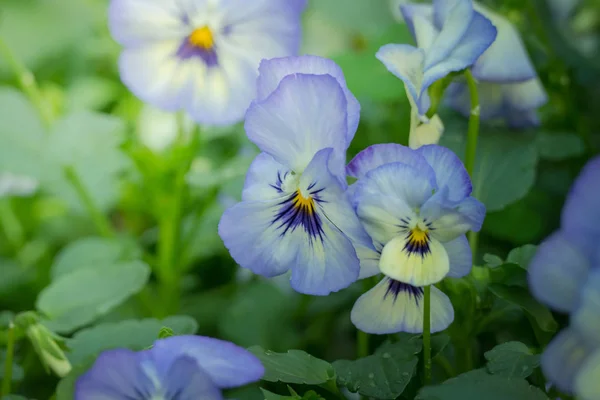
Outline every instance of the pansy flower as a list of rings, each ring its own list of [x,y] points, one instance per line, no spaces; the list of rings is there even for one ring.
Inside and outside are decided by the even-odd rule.
[[[224,125],[240,121],[254,96],[258,65],[261,59],[291,55],[298,51],[300,38],[300,17],[305,5],[305,0],[263,0],[259,1],[233,0],[210,1],[206,0],[111,0],[109,12],[109,25],[112,35],[124,48],[119,61],[121,79],[130,90],[141,99],[155,106],[168,111],[185,110],[199,123],[213,125]]]
[[[265,277],[279,276],[291,270],[291,285],[298,292],[316,295],[324,295],[345,288],[361,275],[359,259],[363,262],[363,275],[376,273],[375,254],[371,241],[361,225],[345,193],[346,185],[345,165],[346,151],[354,135],[358,122],[360,106],[346,86],[342,71],[333,61],[314,56],[304,56],[268,60],[261,63],[258,81],[257,99],[251,104],[246,116],[245,127],[248,137],[262,151],[249,167],[242,195],[242,202],[225,211],[219,225],[219,234],[235,260],[239,265]]]
[[[88,400],[105,399],[118,400],[141,399],[183,400],[205,399],[210,400],[219,400],[223,398],[221,390],[240,386],[260,380],[264,373],[264,368],[259,359],[246,350],[229,342],[202,336],[174,336],[156,341],[151,349],[137,352],[126,349],[116,349],[103,352],[97,359],[91,369],[77,380],[75,387],[75,400]]]
[[[560,229],[541,243],[528,269],[530,288],[535,297],[555,310],[570,314],[570,325],[556,336],[542,354],[542,368],[546,377],[562,391],[576,394],[580,399],[591,400],[600,398],[600,205],[600,157],[595,157],[585,166],[571,189],[562,212]]]
[[[547,96],[526,51],[517,30],[506,18],[477,3],[472,3],[475,13],[484,17],[491,22],[498,32],[492,44],[470,64],[473,75],[479,83],[478,87],[480,106],[480,118],[484,120],[502,118],[512,127],[525,127],[539,124],[536,110],[547,102]],[[433,5],[407,4],[401,6],[401,11],[410,30],[418,43],[420,32],[423,28],[424,20],[442,30],[442,21],[438,16],[447,9],[449,2],[445,0],[433,1]],[[448,104],[466,116],[470,115],[471,110],[470,97],[466,83],[460,80],[449,87],[447,93]]]
[[[417,47],[405,44],[387,44],[380,48],[376,56],[391,72],[403,81],[411,102],[418,112],[422,120],[430,107],[430,100],[427,90],[434,82],[453,72],[460,71],[472,65],[492,43],[496,37],[496,29],[486,17],[475,11],[471,0],[434,0],[435,8],[419,5],[402,5],[402,11],[416,39]]]
[[[368,333],[421,332],[423,319],[423,286],[435,284],[447,276],[460,277],[469,273],[471,266],[471,252],[465,233],[470,230],[479,231],[485,215],[485,206],[471,196],[472,187],[470,179],[460,159],[448,149],[435,145],[427,145],[415,150],[396,144],[373,145],[360,153],[349,163],[348,174],[359,179],[352,188],[353,200],[358,216],[380,253],[379,267],[385,277],[379,284],[359,298],[353,308],[351,316],[353,323],[360,329]],[[453,321],[453,308],[447,296],[432,286],[431,299],[432,332],[444,330]]]

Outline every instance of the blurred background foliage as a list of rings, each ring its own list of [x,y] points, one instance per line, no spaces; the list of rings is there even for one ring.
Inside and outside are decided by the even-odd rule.
[[[257,151],[244,135],[242,124],[226,128],[202,127],[200,150],[194,157],[186,180],[190,187],[181,205],[183,246],[178,250],[185,276],[180,288],[181,301],[169,308],[180,315],[168,323],[142,319],[167,317],[152,301],[154,277],[136,263],[140,258],[152,265],[159,234],[156,227],[168,195],[184,150],[172,145],[178,125],[174,116],[144,106],[119,81],[117,58],[121,49],[110,37],[106,23],[107,0],[0,0],[0,36],[36,77],[53,118],[59,121],[47,136],[35,111],[24,97],[6,59],[0,56],[0,311],[0,328],[14,313],[35,308],[53,314],[52,328],[66,336],[73,367],[85,370],[85,358],[109,346],[110,337],[149,336],[139,341],[150,344],[161,325],[168,325],[176,331],[218,336],[245,346],[259,345],[277,352],[298,347],[327,360],[354,358],[355,328],[350,324],[349,309],[361,291],[360,283],[325,298],[312,298],[292,293],[285,277],[269,280],[257,279],[235,265],[216,232],[222,210],[239,199],[246,169]],[[542,126],[536,130],[512,131],[500,125],[482,125],[477,170],[474,178],[475,194],[489,210],[480,239],[479,266],[491,265],[486,253],[496,254],[500,265],[513,248],[540,241],[557,227],[563,202],[569,186],[585,161],[600,149],[600,59],[599,54],[600,2],[596,0],[577,2],[558,0],[485,0],[485,4],[510,19],[519,30],[551,101],[541,109]],[[410,108],[401,81],[391,75],[373,55],[385,43],[413,43],[398,11],[398,0],[311,0],[305,14],[303,52],[330,57],[342,67],[350,88],[362,104],[361,122],[348,158],[371,144],[391,142],[407,144]],[[45,373],[29,345],[21,341],[14,377],[19,391],[31,398],[50,398],[57,380]],[[101,210],[108,214],[118,233],[114,238],[100,238],[83,202],[63,168],[71,164]],[[512,324],[509,332],[495,320],[476,332],[481,343],[480,356],[497,342],[514,336],[523,341],[544,334],[526,324]],[[467,120],[448,110],[442,110],[446,131],[441,143],[462,154]],[[114,265],[93,275],[56,283],[58,277],[83,265]],[[10,174],[34,178],[39,186],[33,195],[8,197],[6,187],[28,190]],[[477,305],[511,309],[503,317],[515,322],[528,318],[527,310],[506,303],[490,305]],[[449,293],[461,293],[461,280],[446,283]],[[240,398],[261,398],[260,392],[251,386]],[[96,313],[91,315],[84,305],[89,298],[95,299]],[[485,275],[479,282],[489,280],[489,269],[474,270]],[[68,398],[68,392],[59,390],[58,398]],[[93,326],[88,329],[72,334],[76,328]],[[543,314],[555,324],[552,314]]]

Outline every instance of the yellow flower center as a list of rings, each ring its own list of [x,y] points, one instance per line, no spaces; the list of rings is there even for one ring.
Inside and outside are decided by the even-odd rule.
[[[423,231],[417,226],[411,230],[409,234],[408,241],[411,245],[421,247],[427,245],[429,238],[428,232],[427,230]]]
[[[300,189],[298,189],[294,198],[293,203],[294,208],[298,209],[302,212],[311,216],[314,212],[314,202],[311,196],[306,198],[301,193]]]
[[[194,46],[206,50],[212,49],[214,45],[214,41],[212,33],[208,26],[204,26],[194,30],[191,34],[188,39],[189,43]]]

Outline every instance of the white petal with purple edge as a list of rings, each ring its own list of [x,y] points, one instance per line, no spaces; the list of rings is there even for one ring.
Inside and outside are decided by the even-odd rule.
[[[415,29],[414,17],[419,16],[432,23],[433,23],[433,7],[428,4],[416,4],[409,3],[400,5],[400,10],[405,21],[414,38],[415,36],[416,38]]]
[[[447,197],[442,190],[434,195],[421,209],[421,217],[427,220],[431,225],[431,236],[436,238],[442,242],[446,242],[454,239],[470,230],[476,232],[480,230],[485,216],[485,206],[473,197],[469,197],[458,203],[448,203]]]
[[[422,288],[413,287],[399,282],[395,282],[386,277],[373,288],[365,293],[356,301],[351,312],[351,320],[356,327],[364,332],[374,334],[388,334],[400,332],[419,333],[423,332],[423,296]],[[438,332],[444,330],[452,323],[454,316],[453,306],[447,296],[433,285],[431,291],[431,332]]]
[[[282,197],[282,190],[281,186],[291,172],[288,168],[274,160],[271,156],[266,153],[260,153],[252,162],[247,172],[242,195],[242,200],[247,201],[258,201],[274,199]]]
[[[375,244],[380,243],[381,247],[395,237],[405,232],[405,229],[400,227],[407,221],[416,220],[416,213],[401,199],[388,196],[383,196],[376,193],[357,196],[355,196],[355,205],[357,213],[363,225]]]
[[[387,144],[378,144],[372,145],[358,153],[350,162],[346,169],[348,175],[360,179],[366,176],[368,172],[382,165],[395,162],[400,162],[411,166],[417,169],[427,169],[428,163],[419,153],[408,147],[393,143]]]
[[[434,17],[435,23],[440,32],[435,41],[427,52],[427,58],[424,67],[429,68],[445,59],[450,53],[464,38],[465,34],[469,28],[474,15],[471,0],[434,0]]]
[[[436,180],[438,188],[448,187],[449,191],[449,199],[457,201],[461,200],[470,195],[472,190],[471,180],[460,158],[453,152],[445,147],[434,145],[421,146],[417,151],[420,155],[424,157],[435,172]]]

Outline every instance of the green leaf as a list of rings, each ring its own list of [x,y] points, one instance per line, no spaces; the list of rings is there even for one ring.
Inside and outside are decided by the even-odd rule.
[[[529,244],[514,249],[510,251],[507,257],[506,262],[513,263],[518,265],[525,270],[527,270],[530,262],[537,250],[537,246]]]
[[[449,380],[440,385],[424,387],[414,400],[479,400],[483,399],[488,400],[548,400],[548,397],[539,389],[529,384],[526,380],[520,379],[510,379],[500,375],[490,375],[483,369],[478,369],[463,374]]]
[[[394,399],[402,393],[414,375],[418,361],[417,354],[421,351],[422,343],[416,336],[409,339],[392,344],[386,344],[379,348],[374,355],[362,358],[355,361],[341,360],[335,361],[333,364],[338,377],[337,381],[339,386],[346,386],[350,392],[357,392],[362,395],[382,399]]]
[[[0,258],[0,269],[2,272],[2,279],[0,279],[0,298],[9,297],[25,286],[35,282],[36,276],[36,272],[35,268],[31,268],[20,265],[10,260]]]
[[[77,332],[71,339],[67,339],[66,344],[69,349],[68,358],[73,365],[78,365],[89,357],[94,356],[105,350],[115,348],[128,348],[132,350],[141,350],[148,347],[157,340],[162,327],[169,327],[175,335],[184,335],[197,333],[197,322],[189,316],[172,316],[162,320],[153,319],[133,320],[128,320],[120,322],[100,324]]]
[[[545,332],[554,332],[558,329],[558,325],[550,311],[531,296],[527,289],[513,286],[510,287],[497,284],[493,284],[489,286],[490,291],[500,298],[521,308],[534,319],[541,330]]]
[[[56,332],[67,333],[92,322],[97,318],[107,313],[136,293],[146,284],[151,271],[147,265],[139,261],[131,261],[93,268],[80,269],[60,277],[54,281],[40,293],[35,306],[48,317],[47,325]]]
[[[94,267],[98,265],[109,265],[121,261],[129,261],[141,257],[141,252],[134,242],[123,238],[114,239],[97,237],[88,237],[69,243],[56,257],[51,269],[52,280],[79,269],[84,268]]]
[[[510,378],[526,378],[532,374],[535,369],[540,365],[540,355],[534,355],[526,345],[520,342],[506,342],[495,347],[483,355],[488,360],[487,369],[489,373],[501,375]]]
[[[295,384],[300,384],[319,385],[325,383],[335,377],[335,372],[331,364],[323,360],[316,358],[305,352],[300,350],[290,350],[286,353],[278,353],[266,350],[259,346],[254,346],[247,349],[259,358],[265,368],[265,374],[262,379],[271,382],[281,382]]]
[[[482,132],[479,139],[475,169],[473,179],[473,196],[484,203],[488,212],[502,210],[507,206],[525,197],[534,184],[538,157],[536,146],[532,138],[524,136],[516,136],[508,132]],[[440,144],[451,149],[464,159],[464,154],[466,141],[465,134],[465,122],[453,120],[443,120],[447,123],[446,132],[442,137]]]
[[[298,396],[285,396],[273,393],[261,388],[261,390],[264,396],[264,400],[294,400],[302,399]]]
[[[559,161],[580,156],[585,152],[585,145],[582,139],[574,133],[561,133],[539,132],[536,136],[536,143],[539,153],[542,158],[554,161]]]
[[[226,339],[245,347],[256,345],[278,349],[285,349],[294,344],[297,334],[292,325],[293,304],[292,299],[270,283],[266,282],[258,282],[249,285],[237,293],[222,317],[219,324],[220,330]]]

